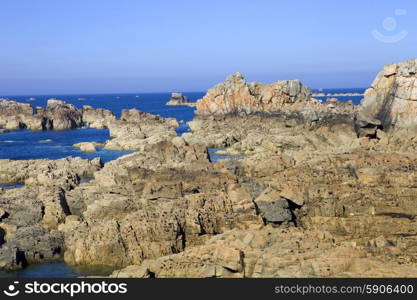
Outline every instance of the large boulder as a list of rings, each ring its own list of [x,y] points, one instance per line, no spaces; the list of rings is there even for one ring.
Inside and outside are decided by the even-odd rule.
[[[73,129],[82,126],[82,112],[73,105],[65,103],[65,102],[60,100],[50,99],[47,104],[47,106],[44,113],[47,118],[52,121],[52,127],[54,130],[58,130]]]
[[[146,145],[151,144],[156,144],[163,141],[167,141],[172,139],[177,136],[175,130],[178,126],[178,122],[173,118],[165,118],[147,113],[142,112],[136,109],[122,110],[121,118],[119,119],[108,123],[107,127],[109,128],[111,140],[106,141],[105,148],[111,150],[143,150]]]
[[[82,118],[84,123],[91,128],[101,129],[106,128],[107,128],[109,123],[115,120],[116,120],[116,118],[112,111],[105,109],[98,108],[96,109],[90,106],[86,105],[83,107],[82,114],[83,112]]]
[[[4,99],[0,99],[0,126],[9,129],[19,129],[25,127],[24,120],[28,117],[32,116],[34,114],[34,110],[33,106],[29,104],[21,103]]]
[[[372,125],[376,125],[374,119],[380,121],[385,129],[396,128],[413,127],[417,125],[417,58],[399,63],[386,65],[382,71],[378,73],[370,89],[365,92],[365,97],[362,102],[358,116],[360,121],[371,124],[371,126],[364,124],[362,126],[372,127]],[[371,120],[370,122],[366,122],[366,120]]]
[[[83,125],[82,115],[82,111],[78,109],[74,106],[63,101],[54,99],[49,100],[46,108],[41,107],[33,108],[33,106],[29,104],[12,101],[4,99],[0,99],[0,127],[11,130],[25,128],[32,130],[46,130],[51,129],[58,130],[71,129],[79,127]]]

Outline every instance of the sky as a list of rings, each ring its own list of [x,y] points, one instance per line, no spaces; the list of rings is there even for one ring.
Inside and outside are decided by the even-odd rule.
[[[309,0],[287,1],[279,0],[177,1],[101,0],[0,0],[0,95],[157,92],[186,91],[203,91],[222,81],[231,73],[242,72],[247,80],[270,83],[277,80],[296,79],[313,88],[338,88],[367,87],[384,64],[417,58],[417,0],[382,1],[370,0],[331,1],[327,0]]]

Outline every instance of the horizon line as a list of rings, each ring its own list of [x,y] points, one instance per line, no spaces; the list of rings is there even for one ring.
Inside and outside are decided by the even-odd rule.
[[[83,95],[127,95],[150,94],[168,94],[173,93],[172,91],[168,92],[169,91],[150,91],[148,92],[103,92],[69,93],[34,93],[28,94],[30,93],[20,94],[0,94],[0,98],[7,97],[14,97],[35,96],[52,96],[56,95],[60,96]],[[368,87],[343,87],[341,88],[310,88],[313,92],[320,89],[325,90],[333,90],[356,89],[368,89]],[[184,94],[189,93],[207,93],[207,89],[206,91],[175,91]]]

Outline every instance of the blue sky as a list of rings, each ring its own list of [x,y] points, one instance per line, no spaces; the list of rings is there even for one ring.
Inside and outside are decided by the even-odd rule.
[[[0,95],[56,93],[91,93],[173,91],[198,91],[205,90],[234,72],[242,72],[249,81],[271,82],[277,80],[298,78],[305,84],[314,88],[367,87],[384,64],[417,57],[417,2],[413,0],[384,1],[366,0],[337,1],[317,0],[280,1],[276,0],[203,1],[74,0],[69,1],[45,0],[1,0],[0,5]],[[372,36],[372,30],[377,30],[385,36],[392,37],[406,29],[406,37],[395,43],[385,43]],[[395,14],[396,9],[406,9],[406,14]]]

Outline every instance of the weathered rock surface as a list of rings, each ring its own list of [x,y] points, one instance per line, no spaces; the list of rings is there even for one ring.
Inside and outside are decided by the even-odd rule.
[[[287,115],[265,116],[255,114],[247,117],[228,116],[215,118],[196,118],[188,124],[192,132],[181,135],[188,144],[204,144],[208,147],[215,148],[227,148],[226,152],[230,154],[240,154],[249,155],[264,152],[278,153],[287,152],[300,152],[304,153],[318,151],[343,151],[360,146],[353,122],[353,115],[333,114],[318,116]]]
[[[95,173],[95,179],[74,189],[65,196],[71,213],[78,215],[78,218],[68,217],[66,223],[59,228],[65,235],[66,248],[65,259],[68,263],[77,264],[123,266],[140,263],[145,259],[181,252],[187,247],[204,242],[208,237],[235,227],[247,228],[264,224],[257,214],[250,194],[246,188],[236,182],[236,178],[223,168],[209,163],[204,148],[196,146],[188,146],[178,147],[170,143],[162,143],[147,146],[146,151],[129,155],[109,163],[100,171]]]
[[[120,119],[109,123],[108,126],[112,139],[106,142],[105,147],[106,149],[115,150],[138,150],[143,151],[145,145],[158,143],[164,141],[170,140],[176,136],[175,130],[178,126],[178,122],[173,118],[166,118],[142,112],[136,109],[132,109],[123,111]]]
[[[75,158],[66,158],[54,161],[48,160],[14,161],[8,160],[0,160],[0,182],[17,182],[26,183],[23,187],[4,190],[0,189],[0,268],[7,270],[18,269],[30,264],[41,263],[61,259],[64,253],[65,246],[63,233],[57,231],[59,225],[65,222],[66,218],[70,213],[65,194],[79,184],[82,177],[91,176],[102,167],[99,158],[91,161]]]
[[[212,89],[201,102],[199,116],[189,123],[191,131],[179,137],[175,135],[176,121],[126,109],[119,120],[111,119],[96,123],[110,129],[113,139],[106,143],[107,148],[141,150],[108,163],[103,167],[96,161],[74,160],[14,162],[0,159],[0,182],[26,182],[24,187],[0,191],[0,268],[8,269],[19,268],[26,262],[42,262],[64,256],[65,262],[75,265],[104,265],[123,269],[113,272],[112,277],[413,277],[417,274],[417,234],[415,201],[417,193],[417,141],[411,123],[404,127],[397,122],[387,130],[385,119],[364,113],[369,106],[363,105],[359,114],[351,104],[331,99],[323,103],[310,99],[309,90],[297,82],[280,82],[268,85],[246,83],[239,73]],[[207,147],[223,148],[222,153],[239,155],[240,159],[223,160],[216,163],[209,162]],[[406,63],[387,71],[381,80],[415,76]],[[400,79],[389,93],[403,90],[407,85]],[[90,182],[80,183],[81,176],[94,176]],[[92,112],[92,123],[99,112]]]
[[[50,99],[47,103],[46,110],[42,113],[51,123],[51,128],[55,130],[59,130],[72,129],[82,126],[82,112],[73,105],[65,103],[65,102],[60,100]]]
[[[92,128],[101,129],[108,128],[108,127],[111,122],[116,120],[116,118],[114,114],[110,110],[104,109],[99,108],[95,109],[93,107],[86,105],[84,105],[82,111],[82,117],[83,121],[88,127]]]
[[[38,160],[12,160],[4,159],[0,160],[0,182],[5,183],[24,183],[27,185],[57,185],[58,182],[61,185],[71,184],[77,180],[77,176],[80,178],[91,175],[102,167],[102,164],[99,158],[91,160],[85,160],[77,157],[75,158],[68,157],[66,158],[55,160],[42,159]]]
[[[416,267],[383,260],[372,256],[365,250],[350,243],[335,242],[331,234],[324,231],[308,230],[293,228],[284,230],[267,227],[260,229],[234,230],[215,236],[204,245],[191,248],[181,253],[150,260],[146,260],[140,265],[132,266],[113,272],[112,277],[126,278],[131,277],[141,278],[158,277],[199,277],[232,277],[236,278],[251,277],[361,277],[415,277],[417,273]]]
[[[20,103],[3,99],[0,99],[0,125],[7,129],[14,129],[27,128],[31,130],[41,130],[52,129],[56,130],[73,129],[82,125],[82,113],[74,106],[63,101],[52,99],[48,100],[47,108],[38,108],[34,109],[32,105],[28,104]]]
[[[396,64],[386,65],[382,71],[377,76],[372,84],[371,88],[366,91],[364,100],[362,102],[360,112],[358,118],[362,120],[365,119],[375,119],[381,122],[382,126],[386,129],[393,128],[415,127],[417,123],[417,58]]]
[[[200,115],[222,114],[237,113],[243,113],[247,114],[259,111],[277,111],[288,105],[298,104],[305,105],[309,102],[314,103],[311,99],[311,90],[307,87],[303,86],[298,80],[286,81],[278,81],[269,85],[257,83],[248,83],[240,73],[235,73],[227,78],[225,81],[208,90],[207,94],[200,100],[197,101],[197,109],[196,113]]]

